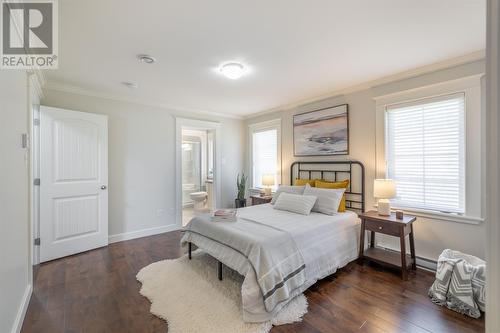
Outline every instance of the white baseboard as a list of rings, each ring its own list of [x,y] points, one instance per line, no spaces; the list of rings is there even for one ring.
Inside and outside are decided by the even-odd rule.
[[[108,236],[108,240],[109,244],[138,238],[159,234],[172,231],[179,229],[179,226],[175,224],[170,225],[144,229],[123,233]]]
[[[17,313],[11,332],[14,333],[18,333],[21,331],[24,319],[27,311],[31,296],[32,292],[32,286],[30,283],[26,288],[23,296],[22,301]]]

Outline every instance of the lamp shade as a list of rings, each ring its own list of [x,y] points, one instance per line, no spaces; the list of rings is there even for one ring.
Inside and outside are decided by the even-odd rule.
[[[274,174],[264,174],[262,177],[262,185],[267,186],[271,186],[275,185],[275,178]]]
[[[396,195],[396,184],[394,180],[390,179],[375,179],[374,182],[374,197],[381,199],[390,199],[395,197]]]

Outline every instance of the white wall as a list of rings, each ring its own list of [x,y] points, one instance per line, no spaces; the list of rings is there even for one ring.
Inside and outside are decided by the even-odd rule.
[[[28,133],[28,86],[26,72],[17,70],[2,70],[0,76],[0,221],[0,332],[14,332],[19,329],[30,294],[31,282],[29,230],[29,187],[28,183],[29,175],[29,157],[28,150],[21,147],[21,133]]]
[[[220,122],[222,126],[222,189],[222,207],[233,207],[236,194],[235,177],[243,168],[244,129],[242,120],[178,112],[157,107],[51,90],[44,90],[43,105],[87,112],[106,114],[109,118],[109,230],[112,241],[122,239],[122,236],[113,236],[150,229],[160,231],[175,224],[175,116]]]
[[[282,117],[282,182],[288,185],[290,177],[290,164],[295,160],[299,160],[293,156],[293,130],[292,115],[324,107],[347,103],[349,108],[350,155],[326,157],[300,158],[300,160],[339,160],[353,159],[361,161],[366,167],[366,191],[367,209],[372,209],[375,202],[373,196],[373,181],[375,177],[376,161],[376,148],[375,144],[376,132],[375,123],[376,111],[374,97],[393,93],[399,91],[411,89],[431,84],[477,74],[484,73],[484,60],[470,63],[371,88],[315,102],[291,109],[269,113],[247,119],[245,127],[248,131],[248,124]],[[415,224],[416,250],[417,256],[435,261],[443,249],[448,248],[457,249],[484,258],[485,254],[485,229],[484,224],[474,225],[447,221],[419,218]],[[378,245],[396,249],[399,249],[399,242],[388,237],[378,237]]]

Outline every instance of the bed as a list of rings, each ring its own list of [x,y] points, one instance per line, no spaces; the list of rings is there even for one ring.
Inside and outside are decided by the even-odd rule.
[[[239,209],[237,222],[212,222],[208,216],[200,216],[193,218],[184,230],[181,244],[189,246],[189,256],[191,256],[191,244],[195,244],[200,249],[217,259],[219,263],[219,278],[222,278],[222,265],[229,267],[243,276],[242,293],[243,319],[247,322],[262,322],[272,319],[281,308],[320,279],[327,277],[358,257],[360,222],[355,211],[364,211],[364,169],[362,164],[356,161],[322,162],[294,162],[291,167],[291,183],[296,179],[314,179],[318,178],[329,180],[350,179],[350,184],[346,191],[346,212],[329,215],[313,212],[308,215],[302,215],[286,211],[274,209],[271,204],[258,205]]]

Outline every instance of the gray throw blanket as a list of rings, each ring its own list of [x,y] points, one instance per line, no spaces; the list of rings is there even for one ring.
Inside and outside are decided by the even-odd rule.
[[[238,217],[236,222],[211,222],[209,217],[201,216],[193,219],[184,230],[186,234],[193,233],[204,237],[223,245],[236,251],[246,258],[255,272],[256,279],[261,291],[266,310],[270,312],[281,302],[288,300],[294,290],[302,286],[306,282],[305,266],[303,258],[292,236],[282,228],[282,223],[274,222],[262,223]]]
[[[474,318],[480,317],[480,310],[485,312],[485,277],[486,263],[479,258],[456,251],[445,249],[439,257],[437,265],[436,280],[430,288],[428,293],[433,302],[441,306],[445,305],[452,310],[462,313]]]

